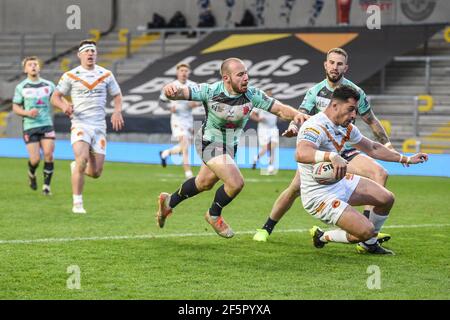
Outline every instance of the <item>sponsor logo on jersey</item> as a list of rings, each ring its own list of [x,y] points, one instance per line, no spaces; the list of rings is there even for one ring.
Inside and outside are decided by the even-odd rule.
[[[308,140],[314,143],[317,143],[318,139],[318,136],[314,134],[310,133],[304,133],[301,138],[304,139]]]
[[[317,134],[318,135],[320,135],[320,131],[312,127],[309,127],[305,129],[305,132],[310,131]]]

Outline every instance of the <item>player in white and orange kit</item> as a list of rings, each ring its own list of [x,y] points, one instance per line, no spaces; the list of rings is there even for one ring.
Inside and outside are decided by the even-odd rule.
[[[193,175],[189,161],[189,147],[192,141],[194,126],[194,121],[192,113],[192,109],[200,105],[200,104],[192,101],[178,100],[177,101],[169,100],[162,91],[159,100],[160,105],[164,105],[170,108],[171,114],[170,124],[171,124],[172,137],[178,140],[178,144],[170,148],[160,152],[161,163],[163,167],[166,167],[166,160],[170,155],[177,154],[182,154],[183,158],[183,166],[186,179],[190,179]],[[185,85],[191,86],[197,84],[194,82],[189,80],[190,66],[185,63],[181,63],[176,66],[176,79],[173,83],[178,86]]]
[[[259,160],[264,154],[269,153],[269,164],[267,168],[267,174],[275,174],[275,169],[274,165],[275,159],[275,153],[279,144],[279,130],[277,126],[277,121],[278,117],[269,112],[259,109],[253,109],[251,116],[251,119],[258,122],[257,132],[258,140],[259,147],[260,149],[257,156],[253,159],[252,169],[256,169],[257,164]],[[270,97],[272,96],[271,90],[266,90],[266,94]]]
[[[111,117],[112,128],[117,131],[125,125],[122,116],[122,97],[120,88],[112,73],[108,70],[96,64],[97,50],[95,41],[84,40],[79,44],[78,55],[81,65],[63,74],[61,78],[51,100],[54,105],[62,110],[65,114],[71,118],[71,142],[75,157],[75,161],[71,163],[72,177],[73,205],[72,213],[86,214],[83,204],[82,194],[84,183],[84,174],[93,178],[99,178],[102,172],[106,153],[106,108],[107,94],[113,95],[114,111]],[[70,95],[72,104],[68,103],[61,98]]]
[[[387,218],[394,203],[394,195],[383,186],[367,178],[355,174],[347,173],[347,162],[340,154],[346,143],[365,153],[372,158],[386,161],[410,164],[421,163],[428,160],[428,155],[424,153],[418,153],[410,157],[402,155],[377,142],[372,141],[361,134],[357,127],[352,124],[356,116],[357,104],[361,94],[350,85],[341,85],[334,90],[329,106],[322,112],[317,114],[306,121],[300,129],[297,139],[296,159],[299,164],[301,197],[303,206],[308,213],[325,223],[338,226],[338,230],[323,231],[316,227],[311,228],[311,233],[315,247],[322,248],[327,242],[358,243],[358,252],[377,254],[394,254],[389,250],[384,248],[377,242],[377,235]],[[342,179],[334,184],[325,185],[318,182],[312,177],[313,164],[320,162],[331,162],[334,168],[335,178]],[[370,219],[359,213],[353,206],[371,205]]]

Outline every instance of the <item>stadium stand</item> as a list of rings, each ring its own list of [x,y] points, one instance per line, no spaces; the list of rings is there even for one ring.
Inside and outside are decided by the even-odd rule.
[[[448,91],[448,85],[450,78],[450,45],[445,39],[445,30],[441,30],[425,44],[403,56],[396,58],[383,70],[360,85],[372,98],[371,102],[377,115],[390,126],[392,142],[397,149],[407,151],[420,147],[423,151],[437,153],[450,153],[450,95]],[[113,70],[119,82],[123,82],[143,70],[146,66],[162,57],[185,50],[195,44],[199,38],[192,38],[176,33],[169,37],[161,36],[157,34],[133,33],[130,38],[128,51],[125,30],[111,33],[99,41],[99,64]],[[80,39],[89,37],[89,35],[66,36],[59,34],[55,36],[48,34],[0,34],[0,81],[3,91],[13,88],[17,81],[6,82],[21,73],[20,56],[37,55],[45,60],[69,48]],[[69,68],[77,63],[77,56],[73,53],[45,66],[41,76],[57,82],[65,67]],[[415,97],[431,94],[434,106],[428,111],[415,113]],[[282,138],[281,146],[292,146],[294,141]],[[417,57],[417,61],[401,61],[406,57]],[[360,125],[364,132],[370,136],[369,130],[364,125]],[[10,130],[5,131],[6,136],[16,135]],[[150,136],[139,140],[152,141]],[[429,71],[429,84],[425,73]],[[169,137],[163,137],[164,141],[169,141]],[[121,137],[128,140],[131,136]],[[159,133],[157,140],[162,140]],[[14,117],[8,117],[12,122]],[[429,56],[430,62],[425,61]],[[380,95],[387,96],[381,99]],[[131,135],[132,139],[137,135]]]
[[[435,34],[429,41],[427,45],[423,45],[404,56],[391,62],[385,69],[385,83],[382,87],[379,74],[360,84],[370,95],[399,95],[408,98],[373,100],[372,104],[377,115],[382,119],[388,120],[391,124],[391,136],[393,143],[398,150],[413,151],[414,140],[418,140],[422,151],[433,153],[450,153],[450,93],[447,88],[450,81],[450,46],[444,37],[444,29]],[[430,110],[418,113],[417,126],[417,134],[415,130],[414,112],[415,106],[412,97],[431,94],[434,103]],[[426,58],[430,58],[429,86],[426,82]],[[408,57],[412,60],[415,56],[418,61],[399,61]]]

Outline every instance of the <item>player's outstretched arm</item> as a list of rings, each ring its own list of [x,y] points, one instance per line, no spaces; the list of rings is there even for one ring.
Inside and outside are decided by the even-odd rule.
[[[73,105],[66,100],[61,92],[57,90],[55,90],[51,97],[51,104],[56,107],[62,110],[67,116],[71,117],[73,113]]]
[[[122,115],[122,96],[123,95],[119,94],[113,97],[114,104],[114,109],[113,113],[111,117],[111,121],[113,129],[113,130],[117,131],[121,130],[124,126],[124,121]]]
[[[284,104],[276,100],[275,100],[273,105],[270,110],[271,113],[276,115],[284,120],[291,120],[295,122],[296,124],[300,125],[304,123],[309,117],[309,115],[304,114],[290,106]]]
[[[372,131],[376,140],[389,148],[390,147],[386,145],[390,142],[387,134],[384,128],[379,120],[375,115],[372,110],[369,110],[366,114],[362,116],[363,121],[367,124],[368,124]]]
[[[386,131],[382,125],[380,121],[373,112],[372,110],[368,110],[370,111],[366,114],[362,116],[363,121],[367,124],[368,124],[372,131],[376,140],[382,144],[389,149],[400,154],[394,148],[391,142],[390,141]],[[402,165],[409,168],[409,164],[405,163]]]
[[[187,86],[183,85],[178,85],[174,83],[170,83],[166,85],[165,85],[163,89],[163,91],[166,97],[171,100],[190,100],[189,88]]]
[[[392,162],[399,162],[403,164],[413,164],[422,163],[428,160],[428,154],[424,153],[417,153],[412,156],[408,157],[401,154],[388,148],[382,144],[378,142],[372,141],[364,136],[359,143],[353,145],[354,147],[366,153],[371,157],[377,159]]]

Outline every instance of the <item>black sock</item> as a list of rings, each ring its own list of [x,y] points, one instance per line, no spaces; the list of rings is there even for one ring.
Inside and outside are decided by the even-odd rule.
[[[364,210],[363,213],[364,216],[369,219],[370,215],[370,210]]]
[[[263,229],[267,230],[269,234],[271,234],[274,228],[278,221],[273,220],[269,217],[266,222],[264,226],[263,225]]]
[[[219,187],[215,194],[215,197],[210,209],[209,210],[210,215],[213,216],[220,216],[223,208],[224,207],[230,203],[233,199],[227,195],[224,189],[224,185],[220,186],[222,187]]]
[[[39,161],[35,166],[32,165],[30,161],[28,161],[29,172],[33,175],[35,175],[35,172],[39,165]]]
[[[44,177],[44,184],[46,185],[50,185],[51,180],[54,168],[54,163],[52,162],[45,162],[44,165],[44,171],[43,169]]]
[[[169,205],[172,209],[173,208],[181,202],[190,197],[192,197],[198,194],[199,192],[195,184],[195,177],[192,177],[184,182],[179,189],[172,194],[170,200]]]

